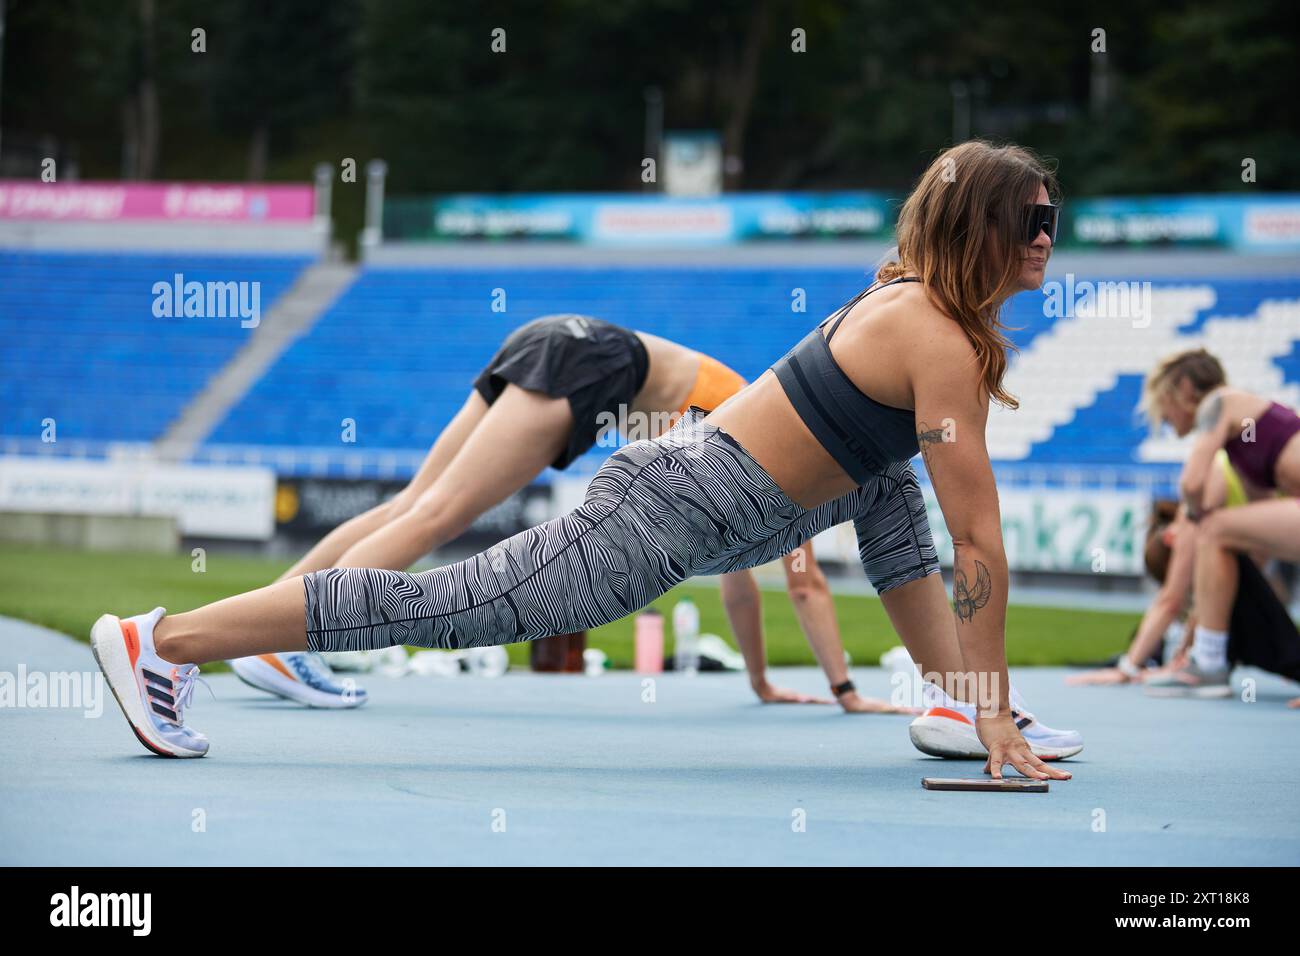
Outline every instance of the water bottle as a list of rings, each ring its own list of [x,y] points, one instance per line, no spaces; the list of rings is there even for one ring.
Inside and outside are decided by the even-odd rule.
[[[699,667],[698,639],[699,631],[699,613],[697,607],[688,597],[684,597],[675,605],[672,616],[674,644],[674,670],[695,676]]]
[[[637,673],[659,673],[663,670],[664,640],[664,629],[663,616],[652,607],[636,617],[635,622],[634,652],[635,656],[634,668]]]

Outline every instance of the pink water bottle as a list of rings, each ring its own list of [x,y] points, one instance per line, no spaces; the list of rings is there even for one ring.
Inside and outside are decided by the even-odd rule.
[[[639,673],[660,673],[663,668],[664,640],[664,616],[652,607],[635,618],[634,645],[635,671]]]

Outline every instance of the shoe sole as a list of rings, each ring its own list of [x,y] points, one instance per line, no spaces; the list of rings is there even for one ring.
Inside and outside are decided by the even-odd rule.
[[[909,735],[914,746],[927,755],[948,759],[972,759],[987,760],[989,755],[978,739],[972,740],[969,736],[954,729],[952,719],[947,717],[931,718],[920,717],[909,726]],[[1047,747],[1031,743],[1031,752],[1043,761],[1066,759],[1082,752],[1083,745],[1064,747]]]
[[[104,614],[96,621],[91,632],[91,644],[92,652],[115,698],[135,736],[146,749],[161,757],[185,758],[204,757],[207,751],[195,751],[170,744],[157,735],[140,699],[134,669],[127,653],[120,619],[112,615]],[[123,697],[122,688],[130,691]]]
[[[255,658],[247,661],[231,662],[232,670],[243,683],[256,689],[299,704],[318,709],[354,709],[364,704],[369,696],[362,694],[349,703],[341,695],[325,693],[288,678],[260,660]]]

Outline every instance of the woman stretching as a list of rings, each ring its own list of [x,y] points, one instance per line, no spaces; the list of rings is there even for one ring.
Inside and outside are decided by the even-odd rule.
[[[1066,678],[1069,685],[1107,685],[1148,681],[1184,667],[1195,635],[1195,615],[1188,612],[1180,647],[1157,668],[1143,666],[1159,654],[1165,631],[1190,608],[1197,541],[1198,525],[1186,517],[1186,504],[1158,501],[1155,506],[1157,513],[1147,535],[1144,555],[1147,571],[1160,588],[1142,619],[1127,651],[1119,656],[1116,666]],[[1227,659],[1300,680],[1300,634],[1285,609],[1289,596],[1280,581],[1272,580],[1263,573],[1267,555],[1244,552],[1238,555],[1239,584],[1231,612],[1228,631]],[[1250,500],[1224,449],[1219,449],[1209,472],[1202,500],[1205,509],[1241,507]]]
[[[989,401],[1016,402],[1002,387],[1007,361],[998,313],[1011,294],[1041,286],[1056,227],[1053,176],[1029,151],[972,141],[947,150],[927,169],[900,214],[898,261],[883,267],[876,283],[808,335],[759,378],[708,414],[692,407],[666,435],[629,444],[612,455],[597,472],[580,507],[458,563],[415,574],[364,567],[320,570],[182,614],[167,617],[162,609],[124,620],[105,614],[92,629],[92,647],[134,731],[147,747],[165,755],[200,756],[208,740],[183,723],[197,662],[288,650],[355,650],[407,644],[451,649],[519,642],[598,626],[638,610],[691,575],[735,572],[776,559],[832,525],[854,521],[862,563],[913,660],[948,706],[932,716],[975,738],[987,754],[985,770],[998,778],[1007,763],[1028,777],[1068,779],[1069,773],[1046,765],[1021,733],[1034,719],[1017,708],[1008,680],[1004,644],[1008,577],[995,482],[984,440]],[[953,612],[948,610],[924,507],[910,459],[921,450],[955,547]]]
[[[1144,384],[1144,402],[1153,423],[1168,422],[1180,437],[1195,432],[1197,436],[1182,470],[1180,489],[1188,518],[1198,524],[1193,587],[1197,624],[1187,665],[1146,682],[1146,691],[1153,696],[1229,697],[1228,629],[1238,586],[1238,554],[1251,553],[1292,561],[1300,560],[1300,416],[1291,409],[1253,393],[1228,386],[1221,363],[1205,349],[1197,349],[1171,356],[1159,364]],[[1212,508],[1207,489],[1218,450],[1224,449],[1250,500],[1234,508]]]
[[[613,423],[630,438],[654,438],[669,428],[693,405],[710,411],[745,386],[743,378],[720,361],[667,340],[579,314],[542,316],[514,331],[475,380],[466,402],[439,437],[412,481],[396,497],[340,525],[278,579],[287,580],[330,567],[363,567],[405,570],[417,559],[460,535],[481,514],[529,484],[549,465],[561,471],[598,442],[613,444],[607,428]],[[828,679],[832,694],[847,713],[916,712],[858,695],[849,678],[831,592],[807,542],[784,558],[787,588],[801,626]],[[315,653],[290,652],[251,656],[230,661],[235,673],[250,686],[314,707],[349,708],[366,703],[366,691],[335,680],[327,664]],[[770,685],[766,678],[760,591],[750,570],[723,575],[720,586],[725,610],[743,655],[754,692],[764,702],[829,703],[828,699],[811,697]]]

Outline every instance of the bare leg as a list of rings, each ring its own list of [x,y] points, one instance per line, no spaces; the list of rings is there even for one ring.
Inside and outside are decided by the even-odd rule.
[[[880,598],[892,623],[922,675],[937,673],[943,676],[944,690],[956,699],[961,699],[968,685],[955,677],[966,670],[957,635],[955,622],[941,576],[932,574],[886,591]]]
[[[510,385],[496,401],[443,469],[407,513],[378,529],[341,556],[335,566],[401,569],[429,550],[459,533],[474,517],[528,483],[561,452],[572,429],[572,416],[567,400],[551,398]],[[304,650],[307,646],[302,575],[245,594],[237,595],[185,613],[163,617],[153,635],[160,656],[175,663],[197,663],[276,652]]]
[[[530,483],[563,451],[575,426],[568,399],[551,397],[510,384],[473,429],[442,471],[405,511],[346,550],[336,561],[334,567],[366,567],[402,570],[426,553],[461,534],[475,518]]]
[[[1237,590],[1237,552],[1256,550],[1286,560],[1300,560],[1300,502],[1294,499],[1275,499],[1217,511],[1200,521],[1195,574],[1195,608],[1200,625],[1211,630],[1227,631]]]
[[[440,435],[411,482],[393,499],[354,517],[329,533],[302,558],[277,579],[281,581],[335,565],[341,556],[353,546],[410,508],[443,472],[489,409],[488,404],[477,391],[472,390],[464,404]]]
[[[285,651],[307,650],[304,588],[302,578],[297,577],[210,604],[192,611],[163,617],[154,628],[155,649],[163,659],[175,663],[198,663]]]

